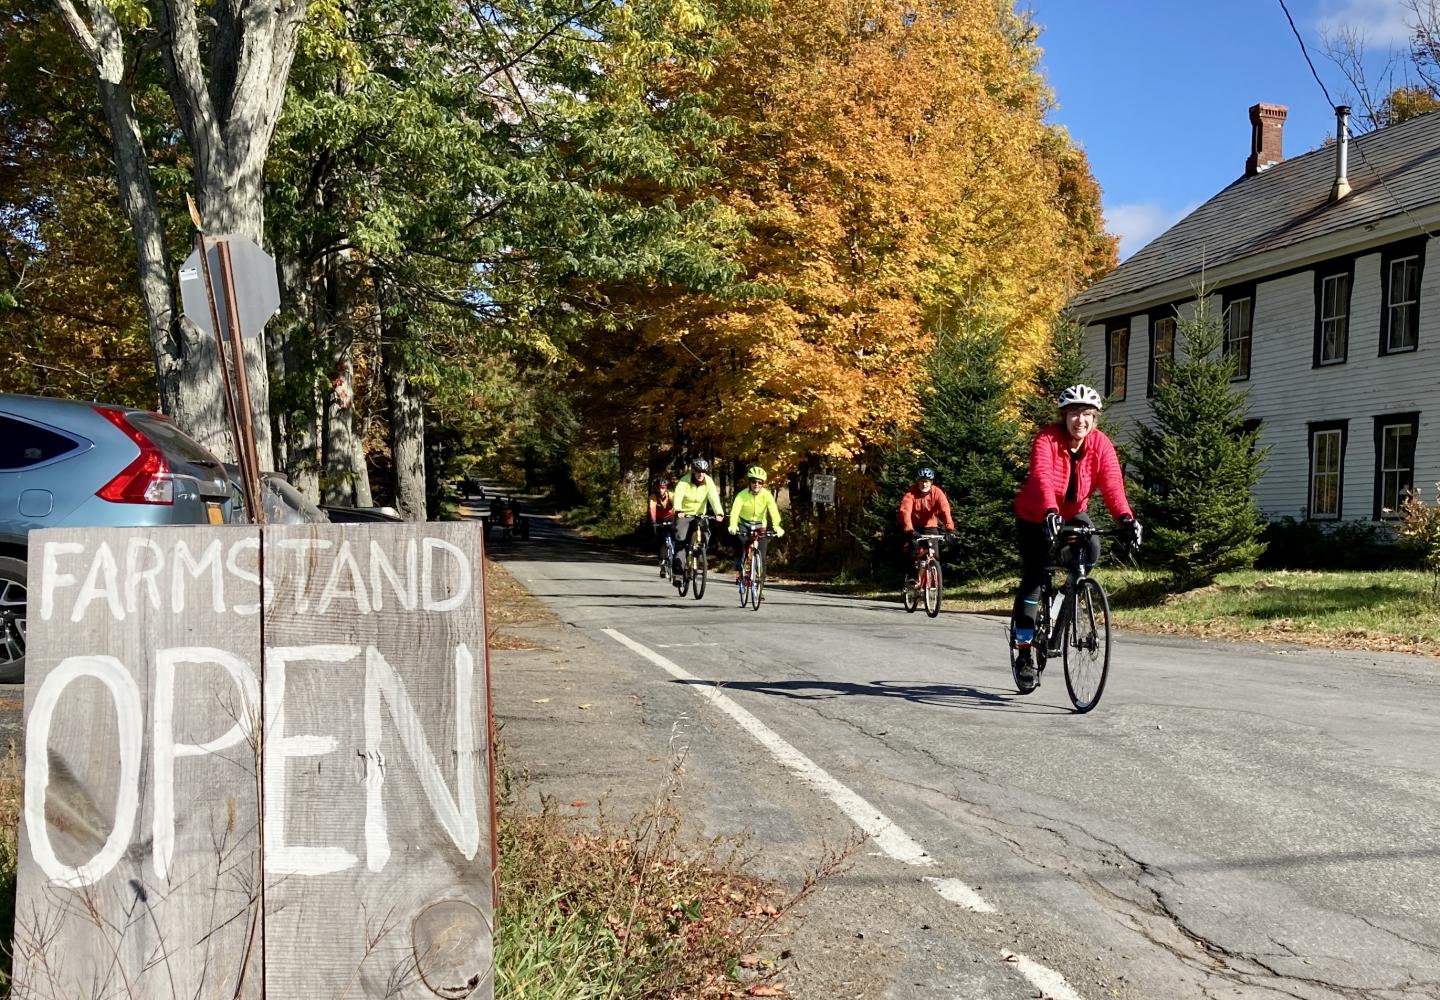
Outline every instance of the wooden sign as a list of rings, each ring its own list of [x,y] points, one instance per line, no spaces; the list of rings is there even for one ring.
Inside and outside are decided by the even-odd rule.
[[[24,721],[25,786],[14,953],[14,996],[63,1000],[81,997],[308,1000],[312,998],[492,998],[493,792],[480,530],[474,524],[346,525],[45,530],[30,535],[30,624]]]

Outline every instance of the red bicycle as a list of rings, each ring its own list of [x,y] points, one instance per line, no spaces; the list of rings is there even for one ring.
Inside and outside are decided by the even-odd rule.
[[[746,605],[757,611],[762,601],[765,578],[765,559],[761,541],[767,536],[767,529],[761,525],[753,527],[749,530],[749,539],[744,552],[740,579],[738,583],[740,605],[743,609]]]
[[[940,610],[943,593],[943,576],[938,556],[943,534],[937,531],[931,532],[927,531],[920,535],[914,543],[914,573],[907,582],[902,593],[902,599],[907,613],[913,613],[923,598],[926,614],[932,618],[936,617]]]

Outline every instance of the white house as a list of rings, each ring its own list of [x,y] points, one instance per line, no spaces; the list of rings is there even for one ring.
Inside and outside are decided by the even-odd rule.
[[[1100,373],[1123,439],[1152,415],[1147,399],[1176,346],[1175,317],[1195,308],[1198,287],[1225,323],[1225,349],[1237,356],[1237,377],[1248,388],[1250,417],[1259,422],[1261,444],[1269,449],[1256,497],[1264,516],[1377,521],[1392,518],[1400,497],[1415,485],[1429,496],[1440,478],[1440,272],[1427,276],[1427,257],[1440,246],[1440,111],[1346,141],[1346,108],[1337,109],[1337,143],[1285,161],[1280,153],[1285,107],[1261,104],[1251,108],[1252,147],[1245,174],[1069,303],[1086,325],[1085,344],[1093,372]]]

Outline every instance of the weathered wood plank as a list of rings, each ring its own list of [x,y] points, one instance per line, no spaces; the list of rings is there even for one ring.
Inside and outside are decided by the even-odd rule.
[[[17,998],[149,1000],[491,997],[493,831],[481,541],[478,526],[428,524],[46,531],[32,535],[30,652],[25,713],[27,788],[22,832],[15,968]]]
[[[266,742],[264,776],[266,843],[266,994],[280,1000],[321,997],[413,998],[494,996],[491,969],[492,872],[483,589],[478,525],[434,523],[402,526],[364,524],[265,528],[265,563],[276,590],[266,617]]]
[[[253,736],[260,660],[258,531],[252,528],[50,529],[31,535],[31,627],[25,698],[26,782],[16,921],[14,996],[50,1000],[153,997],[228,1000],[262,995],[256,895],[259,884],[258,800]]]

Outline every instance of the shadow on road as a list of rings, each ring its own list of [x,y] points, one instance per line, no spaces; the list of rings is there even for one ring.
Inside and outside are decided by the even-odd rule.
[[[712,681],[695,679],[672,682],[692,686],[712,686],[727,690],[740,690],[800,700],[825,700],[840,697],[874,697],[895,698],[942,707],[989,710],[1001,709],[1039,714],[1071,714],[1068,708],[1041,704],[1004,689],[951,684],[916,684],[886,681],[862,683],[813,679],[782,681]]]

